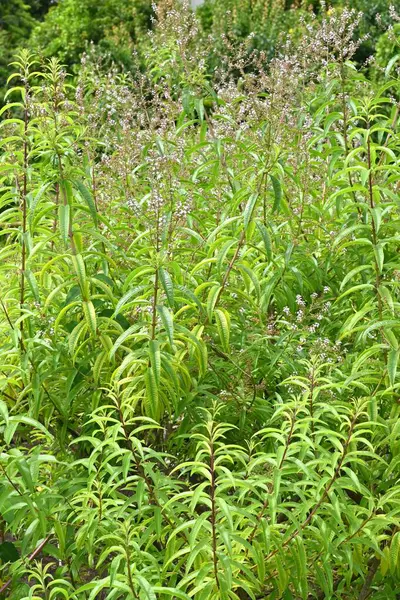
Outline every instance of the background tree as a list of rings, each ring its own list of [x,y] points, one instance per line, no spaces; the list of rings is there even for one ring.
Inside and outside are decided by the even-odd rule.
[[[82,55],[91,43],[95,45],[99,54],[127,67],[132,66],[132,57],[140,37],[148,30],[151,24],[150,17],[152,11],[150,0],[65,0],[50,8],[43,22],[35,29],[30,40],[31,47],[38,51],[46,57],[55,56],[72,70],[76,70]]]
[[[1,50],[0,55],[0,100],[2,100],[4,87],[9,73],[9,64],[12,59],[16,49],[27,41],[33,28],[37,24],[32,14],[30,4],[22,0],[8,0],[0,3],[0,46]]]

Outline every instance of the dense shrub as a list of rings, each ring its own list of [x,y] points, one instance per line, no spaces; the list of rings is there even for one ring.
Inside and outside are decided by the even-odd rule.
[[[233,43],[251,37],[250,47],[263,50],[270,59],[280,47],[283,39],[289,32],[292,37],[301,38],[308,23],[313,20],[323,18],[325,12],[334,9],[346,13],[350,8],[347,3],[337,0],[331,2],[309,1],[302,1],[290,2],[286,0],[206,0],[198,10],[200,21],[205,32],[218,34],[224,33]],[[382,33],[391,23],[390,10],[390,4],[385,0],[354,0],[351,4],[351,9],[358,11],[361,17],[354,33],[354,39],[363,39],[354,57],[355,62],[361,65],[375,53],[376,45]]]
[[[381,79],[390,75],[398,65],[400,58],[399,48],[397,40],[400,35],[400,23],[395,23],[394,27],[380,37],[376,49],[376,53],[374,63],[373,73],[376,79]]]
[[[4,92],[2,88],[4,87],[9,73],[9,63],[13,58],[13,54],[21,43],[29,37],[30,33],[36,22],[31,13],[29,5],[22,0],[9,0],[0,4],[0,46],[1,50],[0,59],[0,101],[2,101]]]
[[[400,588],[399,373],[399,81],[395,65],[378,85],[351,61],[360,46],[353,38],[360,19],[354,11],[332,12],[311,23],[298,43],[288,42],[273,60],[223,36],[218,46],[198,46],[199,25],[186,5],[163,2],[157,8],[157,25],[143,47],[144,73],[104,72],[86,57],[74,83],[56,59],[42,60],[24,51],[15,60],[8,101],[2,110],[0,229],[0,464],[1,563],[3,597],[58,600],[133,599],[279,599],[396,600]],[[209,59],[225,65],[209,77]]]
[[[104,55],[110,55],[111,59],[127,67],[131,66],[131,58],[139,36],[149,28],[150,24],[151,4],[149,0],[64,0],[50,8],[43,23],[36,28],[30,41],[31,47],[40,52],[47,57],[58,57],[62,63],[71,67],[78,66],[82,55],[91,43],[98,47],[99,52]]]

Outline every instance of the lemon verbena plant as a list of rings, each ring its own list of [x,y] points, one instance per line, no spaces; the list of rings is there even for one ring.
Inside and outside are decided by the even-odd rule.
[[[11,599],[124,600],[394,599],[400,594],[400,384],[398,368],[400,319],[399,208],[399,99],[398,54],[374,82],[351,61],[359,45],[353,38],[361,16],[350,10],[329,10],[321,20],[305,24],[301,39],[288,40],[271,60],[245,43],[235,46],[226,38],[205,40],[187,4],[159,2],[155,26],[139,58],[148,67],[132,76],[112,68],[106,73],[91,55],[84,56],[78,78],[72,79],[55,59],[45,61],[23,50],[15,59],[1,121],[0,188],[0,596]],[[213,52],[225,53],[224,69],[213,70]]]

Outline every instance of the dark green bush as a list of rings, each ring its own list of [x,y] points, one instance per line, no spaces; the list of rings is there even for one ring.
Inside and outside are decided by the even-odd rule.
[[[131,66],[131,57],[139,38],[150,27],[151,4],[149,0],[64,0],[50,8],[43,23],[36,28],[30,41],[31,46],[47,57],[56,56],[64,64],[71,68],[79,65],[82,54],[87,50],[90,43],[96,44],[103,55],[110,55],[111,59],[128,67]]]

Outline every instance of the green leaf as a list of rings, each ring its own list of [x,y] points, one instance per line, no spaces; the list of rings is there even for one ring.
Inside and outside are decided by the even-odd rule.
[[[73,330],[69,335],[68,342],[69,352],[75,362],[75,353],[77,345],[81,337],[85,331],[88,326],[86,320],[83,320],[76,325]]]
[[[372,270],[373,269],[372,265],[362,265],[356,267],[349,272],[344,278],[342,282],[341,281],[340,290],[344,288],[348,281],[350,281],[353,277],[361,272],[368,270]]]
[[[146,400],[144,405],[145,409],[147,415],[156,420],[158,420],[160,416],[159,393],[156,379],[154,371],[152,367],[149,367],[146,372],[145,376],[146,390]]]
[[[397,350],[392,348],[389,352],[388,355],[388,363],[387,365],[390,384],[393,386],[395,382],[398,362],[400,350],[398,348]]]
[[[209,292],[207,299],[207,313],[208,319],[210,322],[212,321],[214,309],[219,299],[220,294],[222,290],[222,287],[218,285],[213,285],[215,286],[212,286]]]
[[[282,189],[280,181],[278,178],[271,174],[270,175],[270,176],[273,188],[274,195],[274,199],[273,212],[279,212],[281,204],[282,196]]]
[[[85,264],[83,258],[81,254],[71,255],[71,257],[73,264],[78,280],[82,295],[84,300],[88,300],[87,293],[87,282]]]
[[[65,245],[67,245],[69,240],[70,218],[70,214],[71,212],[69,204],[60,204],[58,208],[59,224],[60,229],[61,237]]]
[[[121,310],[129,301],[137,296],[147,288],[143,285],[139,285],[128,291],[118,302],[116,306],[114,314],[118,314]]]
[[[248,228],[252,218],[258,197],[258,193],[253,193],[250,197],[246,205],[244,212],[244,227],[247,232]]]
[[[40,295],[38,286],[36,278],[34,274],[30,269],[26,269],[25,274],[25,276],[36,302],[40,302]]]
[[[133,325],[122,333],[117,339],[114,343],[112,348],[110,352],[110,359],[112,359],[119,348],[130,337],[136,334],[138,329],[138,328],[137,324]]]
[[[167,271],[161,267],[159,269],[159,275],[162,286],[167,298],[169,306],[173,307],[174,303],[174,288],[171,277]]]
[[[164,306],[157,306],[157,312],[159,313],[163,325],[168,337],[170,345],[173,346],[174,340],[174,331],[173,318],[172,314],[170,310]]]
[[[374,250],[376,261],[379,271],[379,273],[382,273],[384,264],[384,252],[383,247],[381,243],[378,243],[375,247],[374,245]]]
[[[394,534],[390,546],[390,569],[391,573],[395,573],[397,569],[397,566],[399,562],[400,552],[400,533],[399,531]]]
[[[47,182],[42,185],[39,189],[32,201],[29,205],[28,212],[28,217],[27,219],[29,227],[32,228],[33,222],[37,207],[43,195],[47,190],[50,187],[51,183]]]
[[[17,463],[17,468],[21,475],[23,481],[28,491],[32,494],[34,494],[34,485],[31,472],[28,464],[24,459],[20,459]]]
[[[386,303],[393,316],[395,311],[394,306],[394,301],[391,294],[390,293],[389,289],[385,286],[384,285],[380,285],[378,289],[378,291],[382,299],[385,303]]]
[[[18,425],[23,424],[28,425],[40,431],[50,440],[54,439],[52,434],[38,421],[26,415],[20,416],[13,416],[9,417],[9,424],[13,423]],[[10,440],[9,439],[8,444]]]
[[[3,563],[14,562],[19,559],[19,554],[17,549],[13,543],[9,542],[3,542],[0,546],[0,559]]]
[[[8,409],[6,403],[2,400],[0,400],[0,415],[3,419],[5,424],[7,425],[9,417]]]
[[[266,228],[263,224],[258,221],[257,221],[256,225],[259,232],[263,240],[267,257],[270,262],[272,259],[272,246],[270,237],[268,232]]]
[[[78,181],[74,181],[73,184],[80,194],[86,203],[88,207],[94,223],[97,227],[98,221],[98,217],[96,208],[94,200],[92,193],[82,182]]]
[[[149,350],[150,362],[157,388],[160,384],[161,361],[160,354],[160,349],[159,344],[157,340],[150,340],[149,345]]]
[[[157,600],[156,594],[154,592],[150,584],[144,577],[137,573],[136,572],[135,576],[140,586],[144,592],[144,597],[148,600]],[[129,564],[128,568],[131,568]]]
[[[97,321],[96,312],[92,301],[83,301],[82,304],[85,319],[91,333],[95,337],[97,334]]]
[[[24,105],[20,102],[14,102],[6,104],[4,106],[0,108],[0,117],[5,112],[9,110],[14,107],[22,108],[23,106]]]
[[[223,348],[226,353],[229,353],[230,349],[229,347],[230,331],[230,317],[228,312],[220,309],[215,309],[215,316],[218,332],[219,337]]]
[[[397,54],[393,56],[388,62],[385,69],[385,76],[387,79],[390,75],[392,69],[396,62],[400,60],[400,54]]]
[[[184,600],[191,600],[190,596],[180,590],[178,590],[175,588],[160,586],[153,586],[153,591],[157,594],[170,596],[174,599],[173,600],[177,599]]]

